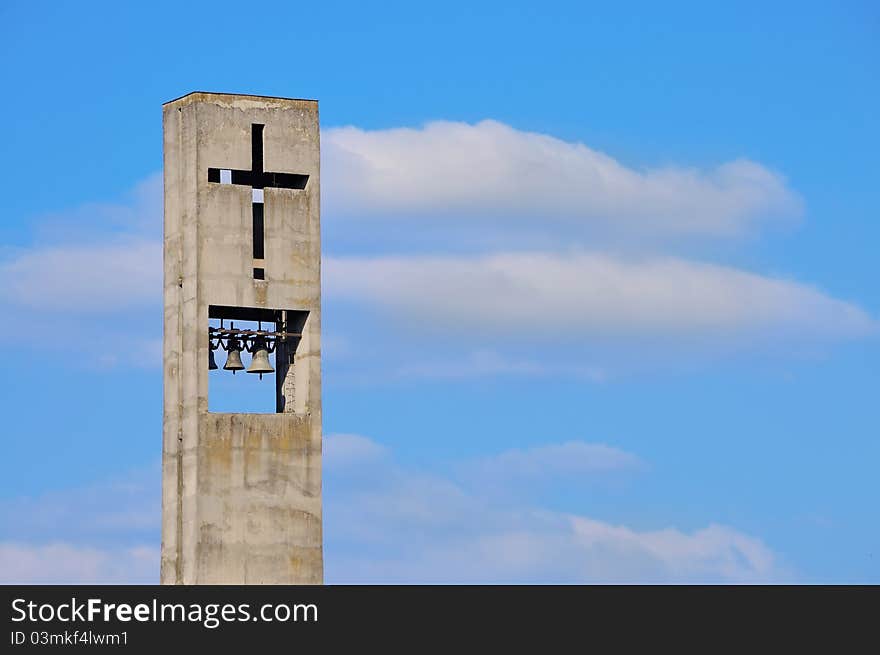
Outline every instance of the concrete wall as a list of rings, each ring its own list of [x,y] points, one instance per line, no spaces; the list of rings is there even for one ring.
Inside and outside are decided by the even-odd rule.
[[[217,94],[193,93],[163,106],[165,169],[163,499],[161,579],[163,583],[320,583],[322,579],[321,486],[320,302],[319,135],[317,102],[311,101]],[[208,412],[208,305],[303,310],[310,312],[290,372],[297,393],[283,414],[213,414]],[[253,280],[251,191],[249,187],[208,183],[208,168],[251,169],[251,124],[264,124],[264,169],[310,175],[306,189],[265,189],[265,280]],[[274,395],[275,382],[265,379],[267,394]]]

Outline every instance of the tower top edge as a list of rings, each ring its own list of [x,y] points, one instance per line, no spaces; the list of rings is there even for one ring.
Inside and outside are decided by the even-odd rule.
[[[305,103],[318,105],[318,101],[314,99],[292,98],[252,94],[236,94],[200,91],[194,91],[164,103],[163,108],[173,104],[188,104],[202,101],[207,102],[233,103],[239,100],[246,101],[263,101],[270,104],[285,105]]]

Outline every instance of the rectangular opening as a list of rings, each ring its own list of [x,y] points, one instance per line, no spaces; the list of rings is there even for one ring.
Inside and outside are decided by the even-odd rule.
[[[277,172],[270,172],[262,174],[262,182],[264,187],[282,188],[291,189],[305,189],[309,178],[309,175],[300,174]]]
[[[211,305],[208,310],[208,326],[209,356],[208,411],[213,412],[236,413],[280,413],[293,411],[296,373],[295,357],[308,316],[308,311],[224,306]]]
[[[264,205],[261,203],[253,203],[253,259],[264,259]]]
[[[256,179],[259,179],[263,171],[263,134],[264,124],[252,124],[252,170]]]
[[[214,183],[237,185],[252,186],[252,181],[254,177],[251,171],[247,170],[208,168],[208,181]],[[257,183],[263,178],[259,177]]]

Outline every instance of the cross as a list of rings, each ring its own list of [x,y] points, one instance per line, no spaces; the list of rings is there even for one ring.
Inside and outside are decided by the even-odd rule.
[[[264,188],[305,189],[310,175],[279,172],[267,172],[263,170],[263,124],[252,124],[252,163],[251,170],[208,168],[208,181],[214,183],[243,185],[252,187],[253,255],[254,260],[253,277],[257,279],[265,279],[265,268],[256,264],[263,264],[264,254]]]

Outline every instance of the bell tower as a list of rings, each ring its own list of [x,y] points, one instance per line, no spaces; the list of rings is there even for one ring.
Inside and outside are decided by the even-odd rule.
[[[319,157],[318,105],[316,101],[195,92],[163,105],[164,151],[164,372],[162,533],[161,578],[162,584],[318,584],[322,582]],[[232,382],[261,380],[261,391],[274,397],[274,413],[209,412],[209,385],[220,376],[231,376]]]

